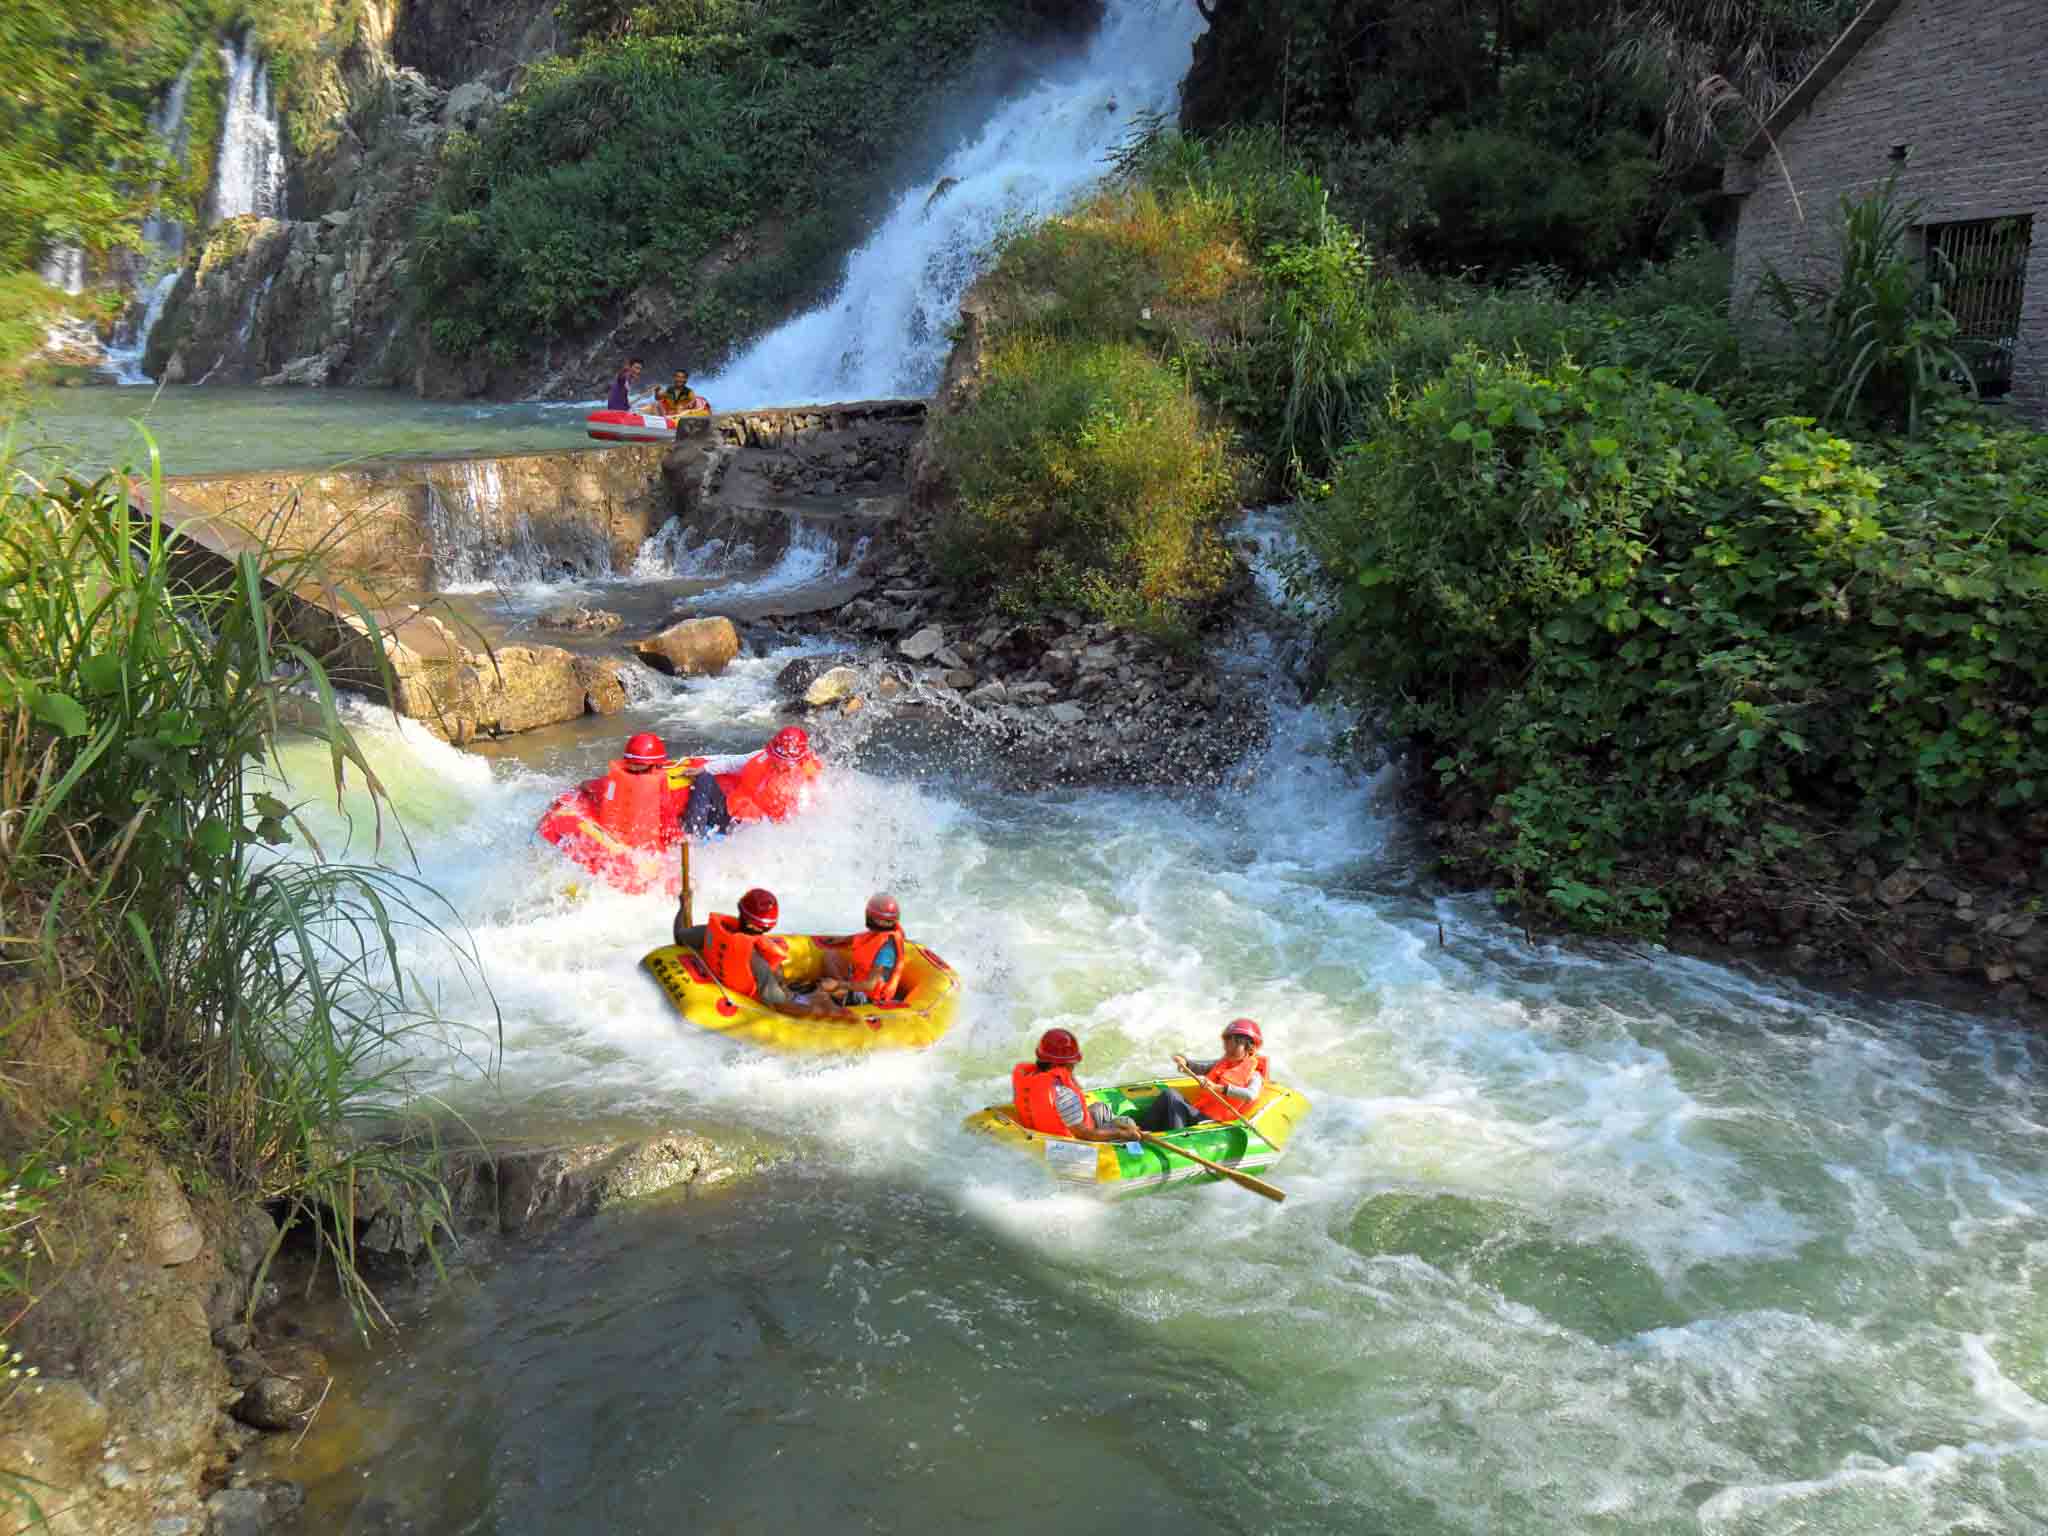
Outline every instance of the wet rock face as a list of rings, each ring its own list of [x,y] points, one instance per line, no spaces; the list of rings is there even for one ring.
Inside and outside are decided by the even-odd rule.
[[[909,457],[925,418],[924,400],[891,400],[743,412],[715,416],[689,432],[664,454],[661,472],[687,550],[715,542],[732,551],[750,549],[754,567],[772,567],[789,544],[792,517],[835,542],[838,564],[848,564],[860,543],[886,537],[903,515],[909,490]]]
[[[577,655],[555,646],[506,645],[470,651],[461,635],[433,615],[414,611],[379,614],[381,646],[373,644],[361,619],[322,614],[309,621],[322,626],[328,643],[330,676],[340,685],[384,691],[384,666],[395,684],[392,706],[453,744],[534,729],[590,714],[613,715],[625,707],[625,691],[618,662]]]
[[[236,1419],[256,1429],[273,1432],[297,1431],[304,1428],[326,1396],[332,1375],[324,1355],[309,1345],[285,1340],[254,1340],[249,1348],[228,1359],[230,1377],[241,1389],[230,1410]]]
[[[359,1194],[359,1244],[365,1251],[400,1258],[424,1255],[430,1242],[455,1238],[533,1237],[569,1219],[589,1215],[619,1202],[682,1187],[721,1184],[775,1156],[772,1149],[677,1129],[641,1140],[538,1147],[507,1147],[452,1156],[443,1166],[450,1201],[446,1208],[427,1208],[415,1186],[391,1180],[373,1182]]]
[[[919,552],[928,544],[919,520],[912,520],[900,542],[878,560],[878,591],[822,617],[821,629],[862,643],[856,655],[833,658],[829,670],[810,657],[785,670],[779,689],[795,708],[858,708],[870,696],[935,713],[957,724],[966,738],[991,752],[997,773],[1018,789],[1057,784],[1213,785],[1230,779],[1268,737],[1267,695],[1273,682],[1258,668],[1224,663],[1218,654],[1249,603],[1250,583],[1244,576],[1217,606],[1215,631],[1202,646],[1184,655],[1070,610],[1023,620],[990,617],[938,584]],[[818,686],[836,669],[831,687]]]

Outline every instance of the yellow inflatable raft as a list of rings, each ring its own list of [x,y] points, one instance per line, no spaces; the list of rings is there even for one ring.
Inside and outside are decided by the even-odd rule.
[[[686,1021],[708,1031],[771,1049],[803,1053],[836,1053],[928,1048],[945,1034],[956,1013],[960,987],[958,975],[933,949],[906,939],[906,992],[899,1002],[856,1006],[844,1015],[792,1014],[732,993],[715,980],[695,949],[670,945],[652,951],[642,961]],[[815,981],[823,974],[825,953],[851,943],[847,938],[783,934],[790,949],[782,973],[793,985]]]
[[[1191,1181],[1220,1181],[1220,1176],[1144,1142],[1089,1142],[1030,1131],[1016,1121],[1011,1104],[991,1105],[966,1119],[965,1128],[1014,1146],[1042,1162],[1060,1182],[1094,1187],[1098,1193],[1114,1196],[1144,1193]],[[1163,1139],[1216,1162],[1256,1175],[1279,1162],[1296,1127],[1308,1114],[1309,1102],[1292,1088],[1270,1083],[1246,1115],[1261,1136],[1252,1134],[1243,1123],[1202,1122],[1177,1132],[1163,1133]],[[1186,1076],[1086,1091],[1086,1102],[1104,1104],[1112,1114],[1136,1116],[1166,1085],[1191,1094],[1195,1079]]]

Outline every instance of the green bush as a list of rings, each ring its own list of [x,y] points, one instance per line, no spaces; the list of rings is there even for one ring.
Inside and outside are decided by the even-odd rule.
[[[1580,273],[1605,273],[1642,247],[1642,221],[1652,199],[1657,168],[1645,138],[1618,130],[1582,153],[1512,129],[1475,126],[1439,129],[1421,143],[1419,170],[1433,216],[1430,226],[1413,237],[1419,255],[1448,268],[1500,274],[1534,262],[1551,262]]]
[[[1858,445],[1790,417],[1757,438],[1737,430],[1710,400],[1616,370],[1465,357],[1390,411],[1309,520],[1309,541],[1333,608],[1325,636],[1336,676],[1427,751],[1443,801],[1465,824],[1451,858],[1532,908],[1589,927],[1657,931],[1676,909],[1744,883],[1777,878],[1866,849],[1901,858],[2048,799],[2048,438],[1993,431],[1972,416],[1943,417],[1928,438]]]
[[[935,437],[939,461],[959,492],[941,523],[935,552],[942,573],[961,587],[990,591],[1005,610],[1024,614],[1070,605],[1116,622],[1170,635],[1184,624],[1188,607],[1218,592],[1232,568],[1217,527],[1235,507],[1234,480],[1223,434],[1207,427],[1182,375],[1128,342],[1085,343],[1025,334],[1001,339],[987,349],[982,394],[972,410],[942,418]]]

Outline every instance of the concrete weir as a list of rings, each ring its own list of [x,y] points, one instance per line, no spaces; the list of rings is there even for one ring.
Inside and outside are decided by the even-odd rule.
[[[480,615],[477,601],[450,597],[515,584],[631,577],[650,540],[675,555],[717,546],[734,577],[776,563],[797,533],[829,539],[845,561],[863,540],[888,531],[907,512],[909,451],[924,426],[924,400],[891,400],[757,410],[714,416],[673,444],[594,445],[480,458],[448,456],[378,460],[344,468],[167,477],[163,518],[184,537],[188,559],[229,562],[248,550],[319,556],[279,594],[295,635],[323,658],[335,683],[388,702],[456,744],[624,707],[623,660],[518,640]],[[642,574],[634,587],[658,588],[661,577]]]

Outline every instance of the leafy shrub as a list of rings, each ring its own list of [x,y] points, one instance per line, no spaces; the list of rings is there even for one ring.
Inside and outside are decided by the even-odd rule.
[[[1926,438],[1860,446],[1791,417],[1757,440],[1738,432],[1708,399],[1612,370],[1466,357],[1390,411],[1310,519],[1310,542],[1333,606],[1327,642],[1336,674],[1430,752],[1441,795],[1467,822],[1453,862],[1500,880],[1518,901],[1586,927],[1658,930],[1674,909],[1740,883],[1865,848],[1900,857],[2048,799],[2048,440],[1944,415]]]
[[[1859,409],[1917,432],[1926,406],[1972,386],[1972,370],[1955,345],[1959,325],[1945,304],[1946,264],[1939,252],[1929,251],[1925,263],[1915,260],[1908,242],[1921,217],[1921,205],[1898,200],[1895,174],[1876,192],[1861,199],[1845,193],[1839,206],[1838,268],[1829,279],[1799,282],[1768,273],[1765,286],[1785,321],[1818,334],[1822,371],[1830,387],[1829,414],[1839,419]]]
[[[1420,254],[1450,268],[1502,273],[1532,262],[1553,262],[1580,273],[1606,272],[1639,247],[1640,223],[1650,202],[1657,169],[1645,139],[1620,131],[1582,154],[1506,128],[1441,129],[1422,141],[1421,174],[1433,216],[1431,226],[1414,237]]]
[[[1086,343],[1021,333],[993,342],[985,356],[982,394],[973,409],[942,418],[935,437],[939,461],[956,484],[958,497],[941,523],[936,552],[941,570],[958,585],[990,590],[1004,608],[1021,614],[1072,605],[1113,621],[1170,633],[1183,624],[1187,606],[1217,593],[1232,567],[1216,529],[1235,504],[1234,481],[1224,434],[1207,427],[1182,375],[1134,344]]]

